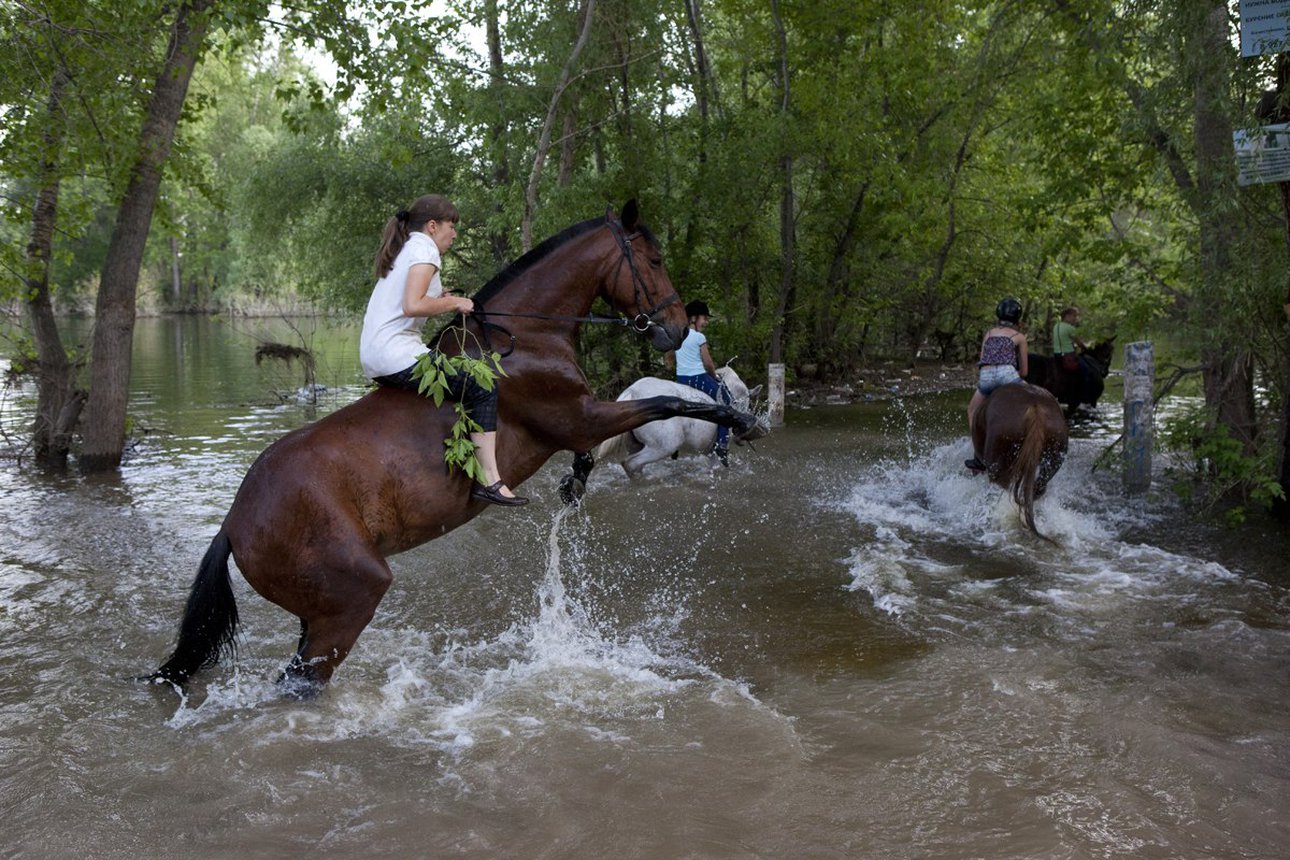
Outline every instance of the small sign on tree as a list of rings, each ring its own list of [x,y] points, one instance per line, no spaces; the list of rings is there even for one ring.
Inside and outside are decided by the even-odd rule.
[[[1233,132],[1233,137],[1238,169],[1238,183],[1242,186],[1261,183],[1290,181],[1290,124],[1283,123],[1247,129],[1239,129]]]
[[[1241,56],[1248,57],[1290,50],[1290,0],[1239,0]]]

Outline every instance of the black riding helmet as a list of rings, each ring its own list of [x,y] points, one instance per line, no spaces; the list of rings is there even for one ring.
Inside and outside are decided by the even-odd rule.
[[[1001,321],[1015,324],[1019,322],[1022,310],[1022,306],[1019,300],[1013,297],[1006,297],[999,302],[996,309],[996,318]]]
[[[711,317],[711,313],[707,304],[701,300],[693,300],[686,304],[685,309],[688,318],[693,318],[701,315]]]

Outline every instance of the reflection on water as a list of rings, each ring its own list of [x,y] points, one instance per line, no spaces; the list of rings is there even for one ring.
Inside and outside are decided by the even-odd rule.
[[[197,563],[252,459],[276,436],[360,394],[352,329],[317,329],[313,337],[329,397],[316,407],[294,401],[300,369],[254,365],[255,338],[201,320],[143,321],[131,413],[147,432],[117,478],[42,477],[25,468],[0,469],[0,659],[8,670],[0,694],[0,795],[6,799],[6,842],[14,856],[208,856],[749,857],[1279,857],[1285,846],[1290,634],[1285,533],[1216,531],[1195,523],[1166,495],[1123,500],[1115,473],[1090,467],[1118,431],[1114,394],[1073,436],[1071,455],[1036,514],[1056,548],[1028,537],[1006,495],[956,468],[967,452],[959,394],[789,413],[789,424],[714,473],[702,459],[664,461],[633,483],[616,466],[596,470],[582,509],[561,511],[555,490],[565,462],[553,462],[527,485],[536,502],[521,510],[492,510],[447,536],[390,560],[397,580],[331,687],[309,705],[279,699],[273,681],[295,645],[296,622],[233,578],[243,622],[238,661],[204,673],[183,695],[130,682],[164,658]],[[4,421],[21,422],[22,391],[10,395]]]

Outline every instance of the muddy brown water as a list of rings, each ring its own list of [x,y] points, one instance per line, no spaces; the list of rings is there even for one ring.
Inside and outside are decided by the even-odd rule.
[[[242,333],[202,320],[141,320],[131,415],[146,433],[117,478],[48,477],[8,462],[0,472],[0,806],[5,857],[473,857],[1284,858],[1290,840],[1290,637],[1286,534],[1262,525],[1231,531],[1197,523],[1165,493],[1124,500],[1115,474],[1090,468],[1116,428],[1114,402],[1082,430],[1037,519],[1059,548],[1026,536],[1008,499],[964,473],[963,393],[788,412],[788,424],[720,471],[697,459],[660,463],[634,484],[615,468],[596,470],[582,509],[563,512],[555,490],[566,463],[554,461],[524,488],[537,500],[525,510],[493,510],[444,538],[392,559],[397,581],[330,689],[310,704],[281,700],[272,682],[294,647],[296,622],[233,579],[244,621],[239,660],[206,673],[183,695],[129,681],[164,658],[197,563],[254,455],[281,433],[358,395],[352,329],[310,331],[328,391],[317,407],[295,402],[296,370],[253,364],[254,334],[286,339],[271,323],[244,324]],[[11,433],[21,424],[31,392],[9,389],[0,416]]]

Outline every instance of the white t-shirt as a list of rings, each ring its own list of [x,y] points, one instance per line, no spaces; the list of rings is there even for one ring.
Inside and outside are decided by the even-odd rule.
[[[701,348],[707,343],[707,337],[696,329],[690,328],[681,346],[676,352],[676,376],[696,376],[705,374],[707,371],[702,362]]]
[[[403,301],[408,276],[414,266],[429,264],[437,267],[425,295],[434,298],[442,295],[443,290],[440,278],[441,255],[435,242],[423,232],[410,233],[387,275],[378,281],[369,300],[360,337],[360,360],[364,374],[371,379],[400,372],[415,363],[419,356],[430,350],[422,341],[425,317],[409,317],[403,311]]]

